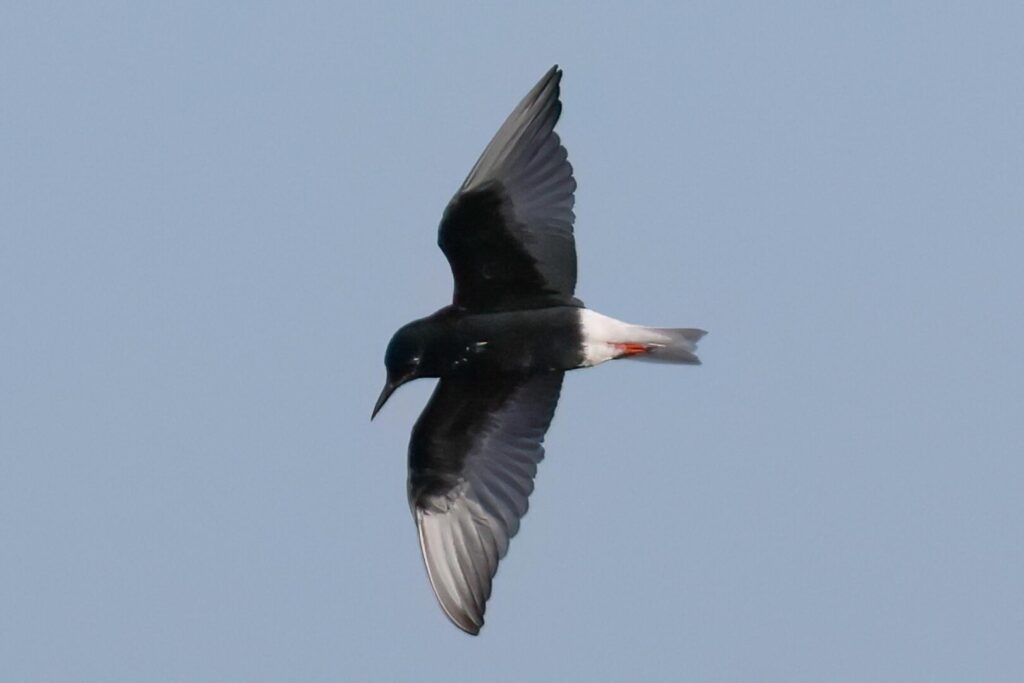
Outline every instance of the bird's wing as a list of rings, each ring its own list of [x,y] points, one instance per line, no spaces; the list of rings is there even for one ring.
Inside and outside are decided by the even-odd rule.
[[[543,441],[559,397],[563,375],[562,371],[526,377],[502,377],[482,379],[444,378],[439,381],[432,396],[414,428],[409,451],[409,499],[417,525],[421,549],[428,575],[439,603],[452,622],[468,633],[476,634],[482,625],[486,602],[491,592],[492,579],[527,508],[537,466],[544,454]]]
[[[553,129],[561,113],[559,83],[563,72],[553,66],[507,118],[445,210],[439,229],[438,243],[451,265],[455,282],[453,305],[470,310],[497,310],[561,304],[579,304],[573,297],[577,273],[576,252],[573,234],[575,182],[565,149]]]

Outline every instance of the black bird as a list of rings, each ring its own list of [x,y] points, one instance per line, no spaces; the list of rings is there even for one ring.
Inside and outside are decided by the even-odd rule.
[[[545,453],[542,444],[558,401],[564,372],[622,357],[693,365],[701,363],[694,353],[703,330],[652,328],[628,324],[589,310],[574,296],[577,268],[573,231],[574,179],[567,153],[553,129],[560,116],[559,86],[562,71],[553,66],[507,118],[446,208],[439,227],[438,244],[450,263],[455,283],[452,304],[398,329],[385,351],[387,381],[374,408],[371,420],[398,386],[419,377],[441,378],[413,430],[409,450],[408,495],[428,576],[441,607],[454,624],[470,634],[478,634],[497,567],[526,512],[537,466]]]

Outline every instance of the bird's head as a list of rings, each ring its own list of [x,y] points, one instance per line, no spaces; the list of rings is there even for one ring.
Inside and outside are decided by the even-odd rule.
[[[388,345],[385,355],[385,362],[387,377],[385,385],[373,409],[371,420],[375,417],[392,393],[400,386],[419,377],[428,376],[424,362],[427,351],[427,341],[422,324],[418,320],[401,328],[395,333]]]

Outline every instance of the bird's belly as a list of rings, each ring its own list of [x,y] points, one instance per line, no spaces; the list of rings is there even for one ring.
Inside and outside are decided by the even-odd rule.
[[[566,370],[578,367],[582,360],[578,308],[558,307],[546,309],[507,312],[467,316],[460,324],[458,329],[464,360],[462,365],[470,372],[524,373]]]

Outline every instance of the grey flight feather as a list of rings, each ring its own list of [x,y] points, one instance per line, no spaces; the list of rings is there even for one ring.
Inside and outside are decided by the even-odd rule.
[[[543,440],[557,405],[563,377],[562,371],[519,378],[441,379],[415,428],[410,446],[409,502],[416,520],[422,554],[431,584],[444,613],[462,630],[475,635],[481,629],[486,604],[497,567],[528,508],[528,498],[533,490],[537,465],[544,456]]]

